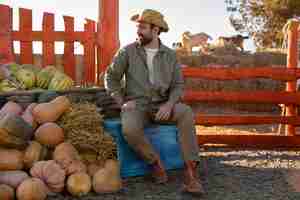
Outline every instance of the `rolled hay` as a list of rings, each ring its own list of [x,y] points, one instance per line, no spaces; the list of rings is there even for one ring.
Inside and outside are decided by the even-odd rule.
[[[86,102],[79,103],[72,103],[71,108],[66,112],[63,115],[58,122],[59,126],[63,128],[65,134],[66,140],[70,142],[79,152],[85,164],[95,163],[100,164],[104,163],[108,159],[116,159],[116,145],[112,138],[109,134],[104,131],[103,126],[103,116],[99,114],[96,110],[96,105]]]

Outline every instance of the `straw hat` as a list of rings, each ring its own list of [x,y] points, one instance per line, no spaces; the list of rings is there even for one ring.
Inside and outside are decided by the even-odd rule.
[[[150,9],[146,9],[140,14],[136,14],[130,17],[132,18],[129,18],[133,21],[138,22],[143,22],[155,25],[161,28],[162,30],[162,32],[168,32],[169,28],[167,23],[164,19],[164,17],[160,12]]]

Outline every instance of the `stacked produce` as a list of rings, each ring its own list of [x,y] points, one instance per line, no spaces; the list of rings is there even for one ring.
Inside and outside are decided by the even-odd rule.
[[[68,76],[59,70],[58,71],[58,67],[52,66],[46,66],[45,68],[41,68],[37,66],[29,64],[19,65],[15,63],[10,63],[12,64],[1,65],[0,70],[0,92],[8,92],[22,90],[38,90],[42,89],[55,90],[68,90],[74,86],[74,81]]]
[[[102,118],[96,111],[96,107],[88,103],[76,104],[71,103],[66,96],[59,96],[48,102],[30,104],[25,110],[20,106],[13,102],[6,103],[0,111],[0,199],[9,199],[27,200],[31,199],[44,200],[49,195],[54,195],[58,193],[66,191],[73,196],[80,196],[88,194],[92,190],[99,194],[115,192],[119,191],[122,187],[118,163],[115,159],[115,153],[116,147],[111,137],[106,134],[101,126]],[[88,162],[82,155],[87,155],[87,153],[91,155],[96,155],[96,159]]]

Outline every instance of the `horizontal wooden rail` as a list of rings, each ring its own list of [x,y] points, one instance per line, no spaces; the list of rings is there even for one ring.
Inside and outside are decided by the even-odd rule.
[[[219,116],[213,115],[204,115],[198,114],[195,120],[196,120],[196,124],[201,125],[211,126],[214,125],[243,125],[264,124],[291,124],[296,126],[300,126],[300,117],[294,117],[274,116],[223,116],[217,115]]]
[[[244,103],[259,103],[282,104],[291,104],[300,105],[300,92],[286,92],[280,91],[276,92],[266,91],[254,91],[232,92],[225,92],[209,91],[196,91],[186,90],[184,94],[183,100],[188,103],[204,101],[215,102],[221,102]]]
[[[83,41],[88,40],[91,42],[96,42],[96,37],[97,33],[94,33],[93,36],[94,37],[86,38],[85,34],[87,34],[83,31],[75,31],[71,34],[67,32],[61,31],[56,31],[50,34],[53,34],[46,38],[44,38],[44,34],[43,31],[33,31],[28,33],[16,31],[13,31],[12,34],[12,39],[15,41],[21,41],[25,42],[36,41],[46,41],[50,42],[57,41],[76,41],[85,42]]]
[[[299,148],[300,146],[300,136],[286,136],[266,135],[197,135],[198,143],[199,145],[212,144],[224,144],[231,147],[242,147],[265,148]]]
[[[203,67],[182,67],[184,77],[193,78],[199,78],[215,80],[234,80],[254,78],[267,78],[275,80],[286,81],[291,81],[295,80],[300,77],[300,69],[289,69],[282,67],[245,67],[233,68],[229,68],[221,67],[223,68]]]

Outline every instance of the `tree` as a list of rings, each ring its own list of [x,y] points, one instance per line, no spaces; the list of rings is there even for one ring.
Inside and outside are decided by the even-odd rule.
[[[296,16],[300,16],[300,0],[225,0],[227,10],[230,14],[230,17],[229,17],[231,25],[235,28],[235,30],[241,33],[245,33],[252,37],[257,47],[280,47],[282,43],[284,36],[282,32],[282,29],[287,20],[291,18]]]

